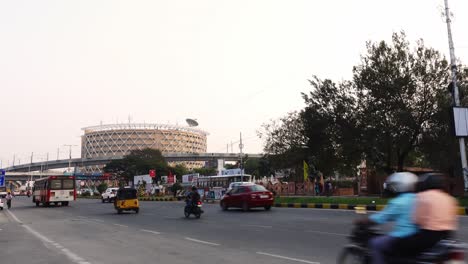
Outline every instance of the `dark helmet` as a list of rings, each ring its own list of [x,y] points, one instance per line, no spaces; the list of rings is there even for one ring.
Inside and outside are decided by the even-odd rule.
[[[192,191],[196,191],[197,189],[197,187],[196,186],[192,186]]]
[[[433,189],[439,189],[443,190],[445,188],[445,184],[444,177],[442,173],[426,173],[419,176],[418,185],[418,191],[423,191]]]

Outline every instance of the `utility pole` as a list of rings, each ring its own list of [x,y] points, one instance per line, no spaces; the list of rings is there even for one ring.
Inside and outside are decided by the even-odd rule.
[[[453,93],[454,98],[455,106],[460,106],[459,92],[457,84],[457,69],[455,53],[453,39],[452,40],[451,24],[450,13],[448,4],[448,0],[444,0],[445,6],[445,12],[449,44],[450,54],[452,79]],[[460,158],[461,158],[463,176],[464,178],[464,182],[465,192],[468,191],[468,168],[465,146],[465,141],[463,137],[459,137]]]
[[[78,146],[76,145],[65,145],[63,146],[69,147],[69,161],[68,172],[71,172],[71,150],[73,146]]]
[[[13,168],[15,165],[15,158],[16,158],[14,153],[13,158]]]
[[[57,148],[57,160],[59,160],[59,148]]]
[[[241,177],[241,182],[243,182],[243,159],[242,155],[243,157],[242,151],[243,147],[242,140],[242,135],[240,131],[240,141],[239,145],[240,153],[240,161]]]
[[[31,166],[33,162],[33,153],[32,151],[31,156],[29,167],[29,179],[30,179],[29,181],[31,182],[33,177],[31,173]]]

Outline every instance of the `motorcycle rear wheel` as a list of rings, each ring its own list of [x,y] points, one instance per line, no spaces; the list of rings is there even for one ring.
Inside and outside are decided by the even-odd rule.
[[[349,248],[345,248],[340,254],[337,261],[337,264],[365,264],[369,263],[369,260],[364,251]]]

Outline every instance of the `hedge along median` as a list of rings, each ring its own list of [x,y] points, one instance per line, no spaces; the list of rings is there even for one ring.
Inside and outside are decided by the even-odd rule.
[[[177,199],[172,197],[139,197],[137,198],[141,201],[177,201]],[[76,198],[85,199],[101,199],[101,197],[97,196],[79,196]]]
[[[302,208],[339,209],[349,210],[353,210],[357,207],[362,207],[370,211],[379,211],[383,209],[387,203],[389,199],[373,197],[279,197],[275,198],[274,207]],[[461,198],[458,199],[460,207],[458,209],[458,215],[468,215],[468,198]]]

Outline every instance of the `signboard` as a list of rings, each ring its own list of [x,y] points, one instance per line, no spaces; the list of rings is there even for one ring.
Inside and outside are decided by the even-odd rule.
[[[5,170],[1,169],[0,170],[0,187],[5,187]]]
[[[153,178],[156,176],[156,172],[153,168],[153,170],[149,170],[149,175],[152,179]]]
[[[455,129],[456,136],[461,137],[468,137],[468,108],[458,107],[454,107],[453,110],[454,117]]]
[[[199,173],[193,173],[195,174],[190,174],[182,175],[182,183],[192,183],[194,180],[195,179],[199,177]]]
[[[144,180],[147,184],[148,185],[152,183],[152,178],[148,175],[137,175],[139,176],[134,176],[134,178],[133,180],[134,186],[139,186],[137,185],[143,184],[143,182]]]
[[[167,177],[167,182],[168,184],[172,184],[175,183],[175,176],[171,174]]]
[[[242,174],[242,172],[240,168],[235,168],[237,169],[229,169],[221,171],[221,175],[233,175]]]

